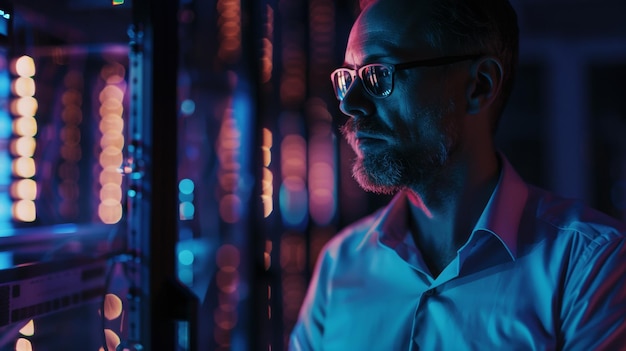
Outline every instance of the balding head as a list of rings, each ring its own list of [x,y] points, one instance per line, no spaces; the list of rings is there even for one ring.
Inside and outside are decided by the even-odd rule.
[[[381,0],[370,2],[362,11],[352,28],[346,52],[346,63],[360,64],[363,60],[361,53],[356,50],[364,47],[381,49],[378,55],[375,50],[369,53],[370,56],[392,56],[416,58],[438,56],[442,54],[439,48],[432,45],[432,40],[426,36],[430,32],[432,17],[432,11],[429,7],[429,0],[424,1],[404,0]]]
[[[428,46],[432,54],[441,55],[477,54],[493,55],[502,63],[503,73],[503,82],[502,91],[498,100],[498,116],[504,107],[514,85],[515,72],[517,68],[519,38],[516,13],[507,0],[371,0],[364,3],[364,8],[355,25],[377,23],[376,28],[366,30],[372,33],[377,32],[381,40],[392,37],[399,44],[397,50],[415,51],[418,57],[424,57],[418,52]],[[372,17],[376,18],[375,22],[369,21]],[[494,130],[498,120],[494,121]]]

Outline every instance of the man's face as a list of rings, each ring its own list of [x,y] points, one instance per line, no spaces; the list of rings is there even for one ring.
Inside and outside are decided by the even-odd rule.
[[[343,134],[356,153],[356,158],[353,168],[354,177],[365,190],[381,193],[390,194],[407,187],[417,190],[434,182],[448,162],[450,154],[455,150],[458,144],[457,126],[455,120],[455,101],[459,98],[449,86],[448,69],[441,67],[423,67],[394,72],[394,84],[392,93],[385,98],[372,97],[364,88],[359,78],[354,82],[340,105],[342,112],[351,117],[341,129]],[[393,1],[376,4],[363,12],[353,27],[349,38],[345,56],[345,65],[355,69],[370,63],[388,63],[393,64],[442,56],[446,54],[427,45],[423,24],[427,22],[427,8],[409,1],[399,0],[407,6],[392,5]]]

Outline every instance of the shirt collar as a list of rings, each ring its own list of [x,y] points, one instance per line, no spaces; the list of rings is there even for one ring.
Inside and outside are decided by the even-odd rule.
[[[383,210],[372,227],[372,232],[376,233],[382,243],[392,248],[396,248],[404,243],[408,233],[407,228],[408,201],[406,197],[406,193],[404,191],[396,194],[387,206]]]
[[[481,231],[490,233],[502,242],[513,260],[517,257],[518,229],[528,195],[528,187],[503,154],[498,154],[502,167],[498,182],[486,206],[476,224],[470,239],[476,237],[476,232]],[[406,192],[399,192],[381,212],[372,228],[372,232],[376,233],[380,242],[389,247],[397,250],[402,247],[406,251],[408,201]]]
[[[499,180],[486,206],[478,220],[474,228],[473,233],[480,231],[485,231],[491,233],[501,241],[506,248],[514,260],[517,256],[518,229],[528,195],[528,188],[527,186],[504,155],[499,154],[502,166],[502,168]]]

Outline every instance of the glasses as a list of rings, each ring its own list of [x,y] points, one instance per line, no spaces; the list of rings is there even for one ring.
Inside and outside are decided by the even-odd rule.
[[[378,98],[384,98],[390,95],[393,89],[393,75],[395,71],[418,67],[428,67],[445,65],[463,61],[475,59],[483,55],[461,55],[459,56],[450,56],[424,60],[420,60],[397,64],[391,64],[375,63],[365,65],[357,69],[343,68],[336,69],[331,75],[331,79],[337,99],[342,101],[358,75],[366,91],[372,96]]]

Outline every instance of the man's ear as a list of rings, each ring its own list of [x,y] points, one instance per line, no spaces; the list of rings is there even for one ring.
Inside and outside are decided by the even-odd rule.
[[[485,56],[476,61],[472,66],[470,79],[471,83],[468,88],[467,94],[468,102],[468,113],[475,114],[491,105],[501,92],[503,71],[501,62],[497,58],[489,56]]]

